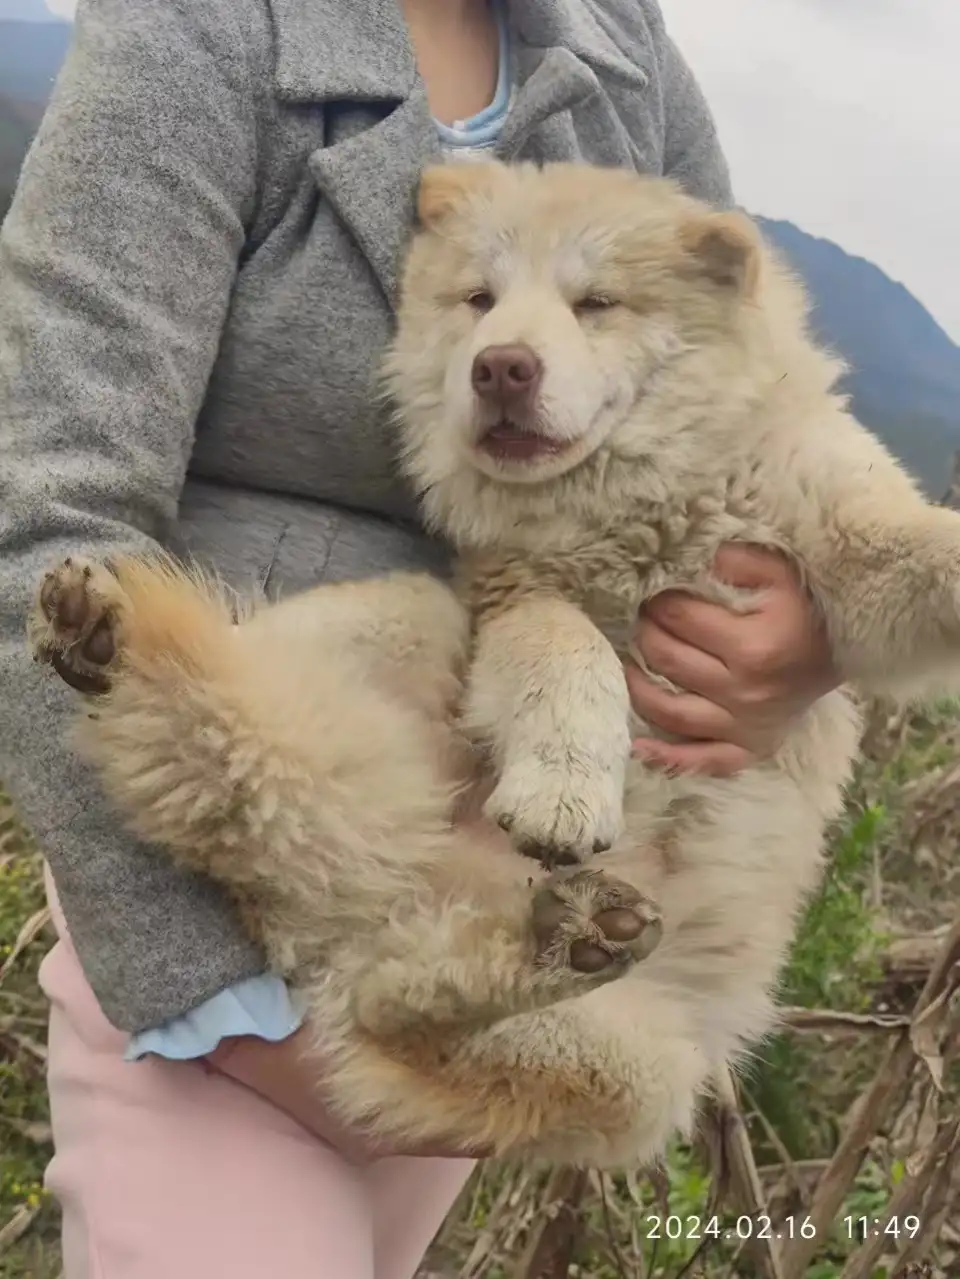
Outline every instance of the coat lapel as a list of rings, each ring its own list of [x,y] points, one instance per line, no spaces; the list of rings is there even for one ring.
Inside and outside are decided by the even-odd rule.
[[[596,74],[572,53],[563,47],[541,49],[522,44],[515,52],[518,78],[518,89],[513,106],[503,126],[497,145],[497,155],[504,160],[519,159],[533,149],[537,159],[548,161],[569,156],[569,151],[563,149],[555,155],[551,146],[536,146],[534,140],[543,125],[599,93],[600,87]]]
[[[523,43],[534,49],[565,49],[597,72],[605,79],[610,78],[626,86],[641,88],[647,83],[649,67],[641,60],[634,60],[624,53],[621,39],[610,31],[609,3],[605,4],[600,0],[508,0],[512,25]]]
[[[416,187],[423,165],[440,156],[439,142],[398,0],[270,0],[276,32],[276,83],[279,99],[294,104],[324,105],[327,144],[310,155],[308,165],[318,187],[348,229],[370,265],[390,306],[395,303],[399,266],[411,224]],[[503,158],[561,159],[578,153],[569,113],[590,97],[604,98],[603,82],[609,78],[622,87],[641,89],[647,82],[646,68],[627,59],[604,25],[604,9],[593,0],[511,0],[511,24],[517,35],[517,94],[497,148]],[[625,161],[621,126],[608,102],[609,137],[602,139],[598,161],[613,163]]]
[[[409,95],[385,115],[371,118],[370,107],[349,107],[332,112],[330,145],[311,154],[308,164],[318,187],[345,224],[373,270],[390,305],[395,303],[400,260],[413,223],[415,194],[421,170],[427,161],[440,158],[440,147],[423,84],[418,78]]]
[[[596,0],[512,0],[510,21],[520,40],[518,49],[519,93],[499,140],[497,153],[506,160],[529,158],[546,162],[581,157],[601,164],[620,165],[633,163],[635,151],[610,100],[607,87],[629,92],[640,92],[648,85],[650,69],[644,55],[634,61],[623,53],[623,40],[610,32],[608,10]],[[574,124],[574,110],[590,101],[592,121],[587,157]]]

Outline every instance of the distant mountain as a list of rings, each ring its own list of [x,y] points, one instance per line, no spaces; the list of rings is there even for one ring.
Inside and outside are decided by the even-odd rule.
[[[46,102],[70,41],[72,25],[66,22],[49,20],[31,21],[0,19],[0,92],[10,99],[42,104]]]
[[[790,222],[760,218],[764,231],[804,278],[815,302],[814,324],[825,341],[846,358],[852,369],[847,388],[859,419],[879,435],[935,498],[942,496],[951,481],[953,456],[960,447],[960,350],[913,295],[867,260],[851,255],[833,243],[813,237]],[[53,18],[40,0],[0,0],[0,218],[16,181],[16,172],[70,41],[71,25]]]
[[[0,220],[4,214],[14,187],[22,160],[31,140],[36,124],[36,115],[0,93]]]
[[[949,483],[953,453],[960,448],[960,349],[912,294],[873,263],[845,252],[832,242],[809,235],[790,222],[759,219],[766,233],[803,277],[814,300],[814,324],[819,336],[845,358],[853,370],[847,386],[856,416],[878,434],[934,496],[941,497]]]
[[[37,115],[13,101],[0,90],[0,173],[7,173],[16,176],[26,150],[29,145],[37,123]]]

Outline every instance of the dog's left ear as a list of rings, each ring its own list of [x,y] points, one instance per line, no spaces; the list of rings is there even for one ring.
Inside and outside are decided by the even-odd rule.
[[[704,214],[687,222],[680,233],[683,247],[690,256],[697,270],[717,285],[747,297],[753,297],[758,287],[761,265],[761,245],[759,232],[753,221],[745,215],[735,211]]]
[[[501,166],[495,162],[447,162],[427,167],[421,176],[417,199],[417,216],[421,225],[428,229],[435,229],[449,216],[459,211],[471,195],[489,189],[500,175]]]

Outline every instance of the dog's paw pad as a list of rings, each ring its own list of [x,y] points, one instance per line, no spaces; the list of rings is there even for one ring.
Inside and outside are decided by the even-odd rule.
[[[68,558],[57,568],[46,573],[40,592],[39,601],[42,614],[57,635],[73,639],[78,637],[87,621],[90,610],[89,585],[93,575],[93,565]]]
[[[533,924],[539,959],[550,965],[565,965],[583,974],[598,974],[610,971],[611,976],[650,955],[659,943],[662,933],[662,918],[655,904],[629,885],[598,872],[580,871],[572,875],[554,874],[535,895]]]
[[[116,653],[116,647],[115,628],[109,615],[103,615],[98,619],[84,643],[82,649],[84,657],[94,665],[105,666],[109,665]]]
[[[45,575],[39,590],[34,617],[31,622],[34,656],[39,661],[48,662],[66,682],[79,691],[87,693],[103,693],[109,686],[107,672],[118,652],[117,632],[120,594],[118,582],[107,566],[71,557]]]

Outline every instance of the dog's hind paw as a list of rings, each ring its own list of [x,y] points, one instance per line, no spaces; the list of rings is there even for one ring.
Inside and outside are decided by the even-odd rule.
[[[119,626],[123,603],[123,590],[108,567],[79,557],[70,557],[44,575],[29,623],[29,635],[35,660],[50,664],[67,684],[83,694],[102,694],[110,689],[110,673],[119,653]]]
[[[662,930],[661,914],[655,903],[624,882],[597,870],[555,871],[538,890],[534,898],[533,921],[538,963],[555,971],[564,969],[601,980],[612,980],[652,953],[660,941]]]

